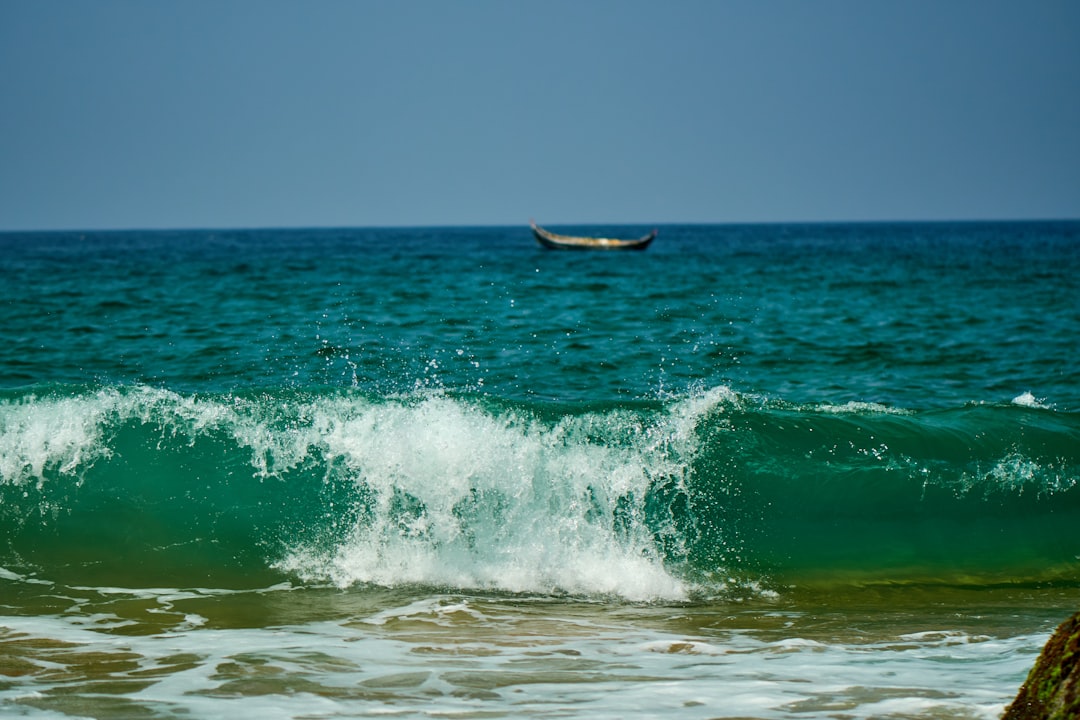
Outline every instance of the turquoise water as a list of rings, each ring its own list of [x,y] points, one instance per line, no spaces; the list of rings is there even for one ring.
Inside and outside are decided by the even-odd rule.
[[[1017,688],[1050,629],[1080,606],[1080,223],[666,226],[644,253],[556,252],[537,248],[526,227],[0,234],[0,703],[27,716],[222,717],[241,711],[271,717],[584,715],[610,717],[678,711],[688,717],[995,717]],[[592,227],[556,230],[634,237],[650,228]]]

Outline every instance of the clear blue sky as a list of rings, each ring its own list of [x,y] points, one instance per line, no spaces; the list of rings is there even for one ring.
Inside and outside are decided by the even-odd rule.
[[[524,224],[531,216],[549,224],[1043,218],[1080,218],[1080,3],[1073,0],[726,1],[546,0],[542,2],[446,0],[280,2],[271,0],[0,0],[0,229],[53,229]]]

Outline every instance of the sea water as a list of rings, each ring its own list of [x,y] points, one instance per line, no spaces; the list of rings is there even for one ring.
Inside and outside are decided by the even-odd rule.
[[[675,713],[688,718],[996,718],[1018,688],[1051,630],[1080,603],[1080,222],[663,226],[646,252],[560,252],[540,249],[524,227],[0,234],[0,713],[30,717],[629,717]],[[565,233],[637,236],[651,227],[555,227]]]

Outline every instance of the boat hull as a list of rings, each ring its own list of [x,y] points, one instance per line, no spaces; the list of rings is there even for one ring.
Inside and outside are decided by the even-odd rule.
[[[649,235],[635,239],[620,239],[596,237],[570,236],[553,233],[531,222],[532,232],[539,244],[545,248],[559,250],[645,250],[656,237],[657,231],[653,230]]]

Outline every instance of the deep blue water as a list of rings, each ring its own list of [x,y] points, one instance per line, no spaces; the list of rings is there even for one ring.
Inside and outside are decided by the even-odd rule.
[[[496,397],[580,402],[619,401],[720,385],[795,403],[877,402],[914,409],[1005,401],[1029,391],[1068,411],[1080,405],[1076,362],[1078,233],[1077,223],[976,224],[669,226],[645,253],[544,253],[518,228],[200,232],[0,235],[5,343],[0,356],[0,386],[18,387],[36,383],[148,384],[195,392],[253,388],[353,387],[382,394],[436,381],[452,391],[479,389]],[[583,230],[629,234],[638,230],[600,227]]]

